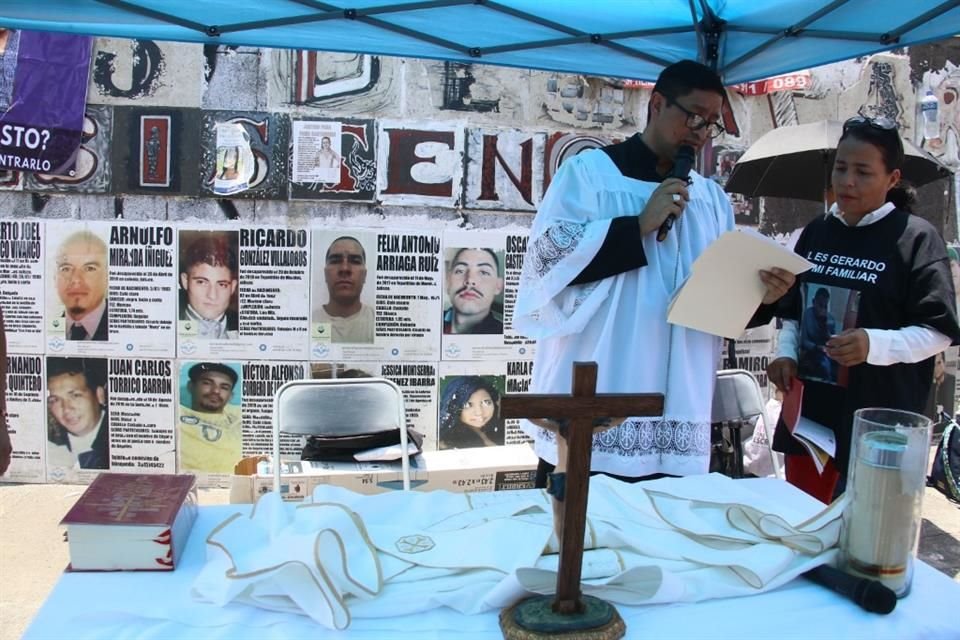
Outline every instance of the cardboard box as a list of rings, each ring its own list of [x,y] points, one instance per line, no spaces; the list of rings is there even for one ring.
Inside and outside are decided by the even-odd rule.
[[[494,447],[424,452],[410,460],[411,489],[422,491],[445,490],[456,492],[470,492],[533,488],[538,459],[529,444]],[[281,493],[287,501],[301,501],[313,494],[314,488],[322,484],[333,484],[364,494],[373,494],[402,489],[402,474],[400,462],[312,462],[296,460],[285,460],[281,469]],[[231,484],[230,500],[234,503],[254,503],[259,496],[273,490],[273,469],[267,455],[243,459],[237,466]]]

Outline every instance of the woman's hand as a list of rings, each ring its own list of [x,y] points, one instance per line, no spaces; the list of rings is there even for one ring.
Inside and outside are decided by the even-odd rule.
[[[769,363],[766,370],[769,381],[773,383],[781,392],[786,393],[791,390],[792,383],[797,373],[797,363],[794,359],[786,357],[782,357],[776,359]]]
[[[869,351],[869,337],[864,329],[848,329],[828,340],[826,344],[826,352],[828,356],[842,366],[854,366],[866,362]]]

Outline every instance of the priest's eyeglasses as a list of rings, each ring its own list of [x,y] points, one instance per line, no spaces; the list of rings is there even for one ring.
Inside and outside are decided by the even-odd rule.
[[[689,110],[682,105],[673,98],[664,94],[668,105],[674,106],[683,112],[686,116],[686,126],[693,131],[698,131],[706,128],[708,138],[715,139],[726,131],[719,122],[710,122],[700,115]]]
[[[873,118],[860,114],[850,118],[844,122],[843,127],[844,132],[851,128],[870,127],[882,131],[892,131],[897,129],[897,123],[893,120],[883,116]]]

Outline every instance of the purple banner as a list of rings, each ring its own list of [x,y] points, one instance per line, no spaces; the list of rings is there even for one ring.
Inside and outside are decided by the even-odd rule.
[[[85,36],[18,30],[0,29],[0,168],[59,175],[69,174],[74,166],[81,141],[93,38]]]

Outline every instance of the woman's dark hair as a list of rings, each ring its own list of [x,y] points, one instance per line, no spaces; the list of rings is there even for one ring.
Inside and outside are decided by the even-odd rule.
[[[912,213],[917,200],[916,191],[910,184],[901,180],[892,188],[887,192],[886,197],[887,201],[892,203],[899,209],[907,212]]]
[[[486,390],[497,407],[499,407],[500,393],[490,381],[483,377],[477,376],[462,376],[451,379],[445,387],[441,400],[440,409],[439,434],[443,434],[447,430],[452,429],[460,423],[460,415],[465,405],[473,393],[481,389]],[[495,414],[491,422],[498,418]]]
[[[890,172],[902,168],[905,156],[902,140],[894,122],[885,118],[870,118],[863,116],[857,116],[845,121],[838,145],[848,138],[872,145],[880,151],[886,170]],[[902,180],[887,192],[886,200],[894,204],[897,208],[912,213],[912,208],[916,201],[916,193],[912,186]]]
[[[896,125],[893,121],[886,118],[871,118],[864,116],[855,116],[844,123],[842,133],[838,144],[849,138],[873,145],[880,150],[887,171],[891,172],[902,167],[904,160],[904,148]]]

